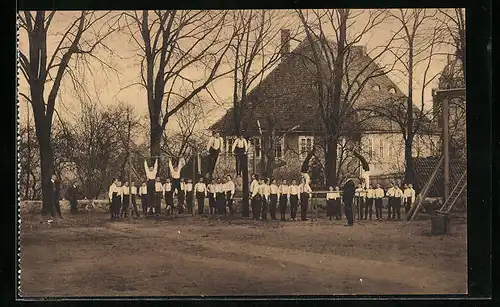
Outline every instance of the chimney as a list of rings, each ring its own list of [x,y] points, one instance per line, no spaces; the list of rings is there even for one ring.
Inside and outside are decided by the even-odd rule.
[[[283,61],[290,52],[290,30],[288,29],[281,29],[281,57]]]

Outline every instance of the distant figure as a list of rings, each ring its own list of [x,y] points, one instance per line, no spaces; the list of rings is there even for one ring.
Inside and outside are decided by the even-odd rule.
[[[310,151],[308,153],[301,167],[301,176],[305,181],[307,184],[308,186],[310,183],[310,177],[308,173],[309,169],[309,163],[311,159],[314,155],[315,151],[315,147],[312,147],[314,148]]]
[[[389,183],[386,195],[388,198],[388,218],[386,219],[390,220],[394,217],[394,213],[395,207],[394,208],[395,194],[395,190],[392,183]]]
[[[130,189],[128,181],[127,183],[126,181],[124,185],[122,188],[122,195],[123,193],[122,204],[121,215],[122,219],[123,217],[127,218],[128,217],[128,213],[130,197]]]
[[[216,203],[216,195],[215,180],[211,181],[210,180],[207,187],[209,202],[209,211],[210,215],[214,214],[215,213]]]
[[[223,138],[221,137],[220,136],[218,132],[213,132],[213,133],[209,140],[207,145],[207,149],[209,152],[209,160],[208,173],[205,175],[209,178],[211,178],[215,168],[219,154],[223,145]]]
[[[252,215],[254,220],[258,220],[259,219],[261,203],[262,199],[260,188],[260,183],[258,182],[254,184],[252,181],[251,190],[251,199]]]
[[[279,195],[279,187],[277,186],[276,179],[272,179],[270,187],[270,194],[269,198],[270,204],[270,212],[271,218],[272,220],[276,220],[277,203],[278,203]]]
[[[139,193],[141,198],[141,204],[142,210],[144,217],[147,213],[148,207],[148,200],[147,202],[148,196],[146,181],[145,183],[144,181],[139,189]]]
[[[361,210],[363,198],[362,197],[362,190],[363,192],[362,184],[360,183],[358,183],[355,190],[355,202],[357,218],[359,221],[361,218]]]
[[[188,179],[188,180],[185,186],[186,195],[186,199],[188,211],[188,213],[193,213],[193,203],[194,199],[193,184],[192,179]]]
[[[260,184],[258,183],[258,179],[259,179],[257,174],[252,174],[251,177],[252,180],[249,187],[249,192],[251,196],[254,186]]]
[[[266,180],[261,180],[260,185],[261,205],[260,207],[261,217],[262,220],[267,220],[267,217],[269,209],[269,202],[270,193],[269,178],[264,179]]]
[[[226,202],[225,185],[220,178],[218,178],[215,185],[216,201],[216,213],[219,215],[226,215]]]
[[[329,220],[333,220],[334,218],[338,220],[342,219],[341,218],[340,213],[340,195],[338,188],[339,189],[337,186],[335,189],[331,186],[330,185],[329,190],[329,191],[326,196],[327,202],[327,215],[329,218]]]
[[[51,214],[54,218],[58,217],[62,219],[63,218],[61,213],[60,204],[60,181],[55,174],[54,174],[51,179],[51,184],[52,194],[53,200],[52,198],[53,206],[51,210]]]
[[[160,177],[156,177],[155,185],[154,189],[155,193],[154,204],[154,212],[158,217],[161,213],[161,201],[164,194],[164,191],[163,186],[161,182]]]
[[[198,184],[197,182],[194,188],[195,190],[198,208],[198,214],[202,215],[203,213],[204,215],[204,209],[205,199],[207,196],[207,188],[205,183],[203,177],[200,177]]]
[[[298,206],[300,199],[300,195],[299,186],[297,186],[296,181],[297,180],[292,180],[292,183],[289,188],[289,195],[291,218],[292,222],[296,220],[296,215]]]
[[[227,207],[231,216],[233,215],[234,211],[234,207],[233,200],[235,192],[235,184],[232,179],[231,175],[227,175],[226,180],[225,186],[226,197]]]
[[[179,186],[176,190],[178,203],[178,213],[181,214],[184,212],[185,202],[186,194],[186,190],[185,185],[184,178],[180,178],[180,181]]]
[[[111,216],[111,220],[114,221],[118,219],[120,215],[120,211],[122,200],[122,189],[118,180],[114,178],[113,177],[113,181],[109,188],[109,200],[111,204],[110,208]]]
[[[375,204],[376,218],[379,221],[383,220],[382,219],[382,202],[385,195],[385,191],[381,188],[380,184],[378,184],[377,183],[376,188],[374,191]]]
[[[393,220],[401,220],[401,205],[403,196],[403,192],[402,191],[396,183],[394,190],[394,206],[393,217],[392,215]]]
[[[345,184],[343,188],[343,197],[342,195],[344,206],[345,204],[345,213],[347,220],[347,224],[344,226],[353,226],[354,224],[352,207],[355,194],[355,184],[353,180],[349,179]]]
[[[312,190],[309,185],[306,179],[302,177],[302,182],[299,186],[300,197],[301,203],[301,220],[304,221],[308,220],[307,215],[309,200],[310,199],[312,194]]]
[[[132,212],[138,219],[139,215],[137,204],[137,200],[136,200],[138,192],[137,190],[137,186],[136,186],[134,181],[132,181],[131,184],[131,199],[133,212]]]
[[[163,186],[163,197],[165,198],[167,214],[173,215],[174,205],[174,196],[175,190],[173,189],[173,185],[171,182],[170,178],[166,178],[166,182]]]
[[[78,211],[78,207],[77,198],[78,198],[80,193],[79,194],[77,183],[75,182],[67,189],[65,197],[69,201],[70,205],[70,213],[75,215]]]
[[[236,174],[237,176],[241,176],[242,172],[242,167],[243,163],[244,155],[246,155],[248,150],[248,143],[246,139],[240,134],[238,134],[237,137],[232,146],[232,151],[235,156],[236,160]]]
[[[369,219],[372,220],[373,207],[375,196],[375,191],[371,185],[369,185],[367,190],[366,191],[366,199],[365,214],[364,212],[365,220],[367,217],[369,212]]]
[[[176,193],[180,192],[181,171],[185,164],[185,160],[181,157],[178,161],[177,165],[174,167],[170,158],[169,160],[169,164],[170,176],[172,179],[172,190],[178,192]]]

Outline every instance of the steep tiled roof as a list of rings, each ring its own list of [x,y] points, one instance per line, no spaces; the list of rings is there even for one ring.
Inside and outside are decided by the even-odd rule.
[[[424,187],[427,181],[428,181],[441,157],[434,157],[420,158],[414,158],[416,176],[416,180],[414,187],[417,193]],[[450,159],[450,194],[453,189],[462,175],[465,171],[467,167],[465,159]],[[434,182],[429,191],[427,197],[444,197],[444,187],[443,166],[441,165]]]
[[[251,90],[243,106],[242,114],[243,114],[241,127],[242,131],[257,131],[257,120],[259,120],[262,129],[266,129],[269,119],[275,123],[276,129],[286,131],[299,124],[301,131],[322,131],[321,113],[318,108],[315,84],[314,66],[310,60],[312,49],[306,39],[294,50],[283,59],[263,80],[261,84]],[[355,108],[384,102],[392,99],[396,96],[401,97],[402,92],[390,79],[387,75],[382,75],[375,78],[369,78],[355,104]],[[373,71],[379,68],[372,60],[369,56],[362,52],[360,47],[355,47],[354,58],[347,72],[351,81],[359,71],[369,63],[369,67],[362,75]],[[209,128],[215,130],[232,133],[234,125],[233,121],[234,117],[233,111],[231,108],[222,118]],[[388,131],[391,124],[389,120],[380,118],[367,121],[358,128],[365,130]],[[397,127],[394,122],[391,127]],[[357,79],[363,81],[364,77]]]

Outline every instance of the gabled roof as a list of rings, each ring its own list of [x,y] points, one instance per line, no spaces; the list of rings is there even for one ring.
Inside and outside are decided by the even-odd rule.
[[[434,157],[418,158],[414,158],[416,176],[416,180],[414,187],[417,193],[424,187],[432,174],[440,159],[440,157],[432,156]],[[452,159],[450,161],[450,194],[453,189],[464,172],[467,168],[466,159]],[[444,176],[443,165],[441,164],[436,177],[434,183],[430,188],[427,197],[444,197]]]
[[[312,58],[312,49],[308,41],[304,40],[289,54],[263,79],[261,83],[250,91],[243,105],[241,128],[242,132],[258,131],[257,120],[259,120],[263,131],[268,127],[268,121],[274,122],[277,130],[287,131],[296,125],[300,125],[300,131],[323,131],[320,111],[318,108],[316,86],[315,66],[308,58]],[[368,79],[361,93],[356,102],[355,107],[377,104],[390,100],[397,96],[403,95],[400,89],[385,74],[377,77]],[[353,59],[348,72],[351,81],[364,66],[369,65],[368,72],[380,69],[367,54],[362,52],[363,47],[355,46],[352,53]],[[216,130],[229,134],[233,133],[234,125],[234,115],[232,107],[222,118],[211,126],[209,130]],[[359,126],[360,129],[374,131],[391,131],[388,127],[397,127],[396,123],[392,123],[387,119],[370,120]],[[358,79],[362,82],[367,76]]]

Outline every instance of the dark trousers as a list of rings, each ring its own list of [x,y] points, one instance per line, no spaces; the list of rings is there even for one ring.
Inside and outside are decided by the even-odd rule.
[[[237,176],[240,176],[242,172],[243,159],[244,153],[244,148],[240,148],[236,147],[234,152],[236,161],[236,172]]]
[[[334,207],[333,218],[334,216],[337,220],[341,220],[342,219],[341,212],[341,200],[342,199],[338,198],[334,200],[333,199],[334,205]]]
[[[150,207],[150,212],[155,205],[156,203],[155,180],[148,180],[147,183],[147,207]]]
[[[167,206],[171,205],[170,206],[173,211],[174,202],[174,199],[173,190],[169,191],[166,191],[165,194],[165,198],[166,204]]]
[[[262,199],[260,195],[257,195],[253,197],[251,201],[252,211],[253,219],[258,220],[261,211]]]
[[[272,220],[276,220],[276,216],[277,206],[278,197],[277,194],[271,194],[270,197],[270,212],[271,218]]]
[[[408,213],[411,207],[411,198],[405,198],[404,201],[405,213]]]
[[[216,213],[220,215],[225,215],[226,213],[226,206],[225,193],[216,193]]]
[[[362,219],[367,219],[367,214],[365,212],[367,208],[366,203],[367,199],[364,197],[360,197],[360,201],[359,206],[360,213],[359,218]]]
[[[353,200],[345,202],[345,205],[344,209],[347,220],[347,224],[349,225],[353,225],[354,221],[353,218],[352,201]]]
[[[182,191],[182,190],[177,194],[178,204],[178,210],[179,214],[182,214],[184,212],[185,198],[185,191]]]
[[[77,200],[76,198],[71,198],[70,200],[69,198],[70,208],[70,213],[74,214],[77,213],[78,209],[78,205]],[[57,205],[56,208],[57,210]],[[60,206],[59,209],[60,211]]]
[[[148,205],[147,201],[148,195],[146,194],[142,194],[141,197],[141,205],[144,216],[147,212]]]
[[[226,192],[226,200],[227,206],[229,209],[230,216],[231,215],[233,215],[234,211],[232,194],[231,192]]]
[[[210,193],[208,194],[209,200],[209,208],[210,214],[214,214],[215,212],[216,207],[216,203],[215,194],[214,193]]]
[[[138,218],[139,216],[139,215],[136,199],[136,195],[134,194],[132,194],[132,198],[133,212]]]
[[[120,215],[121,203],[121,197],[116,194],[118,193],[113,193],[112,197],[111,208],[111,219],[114,220],[118,219]]]
[[[210,178],[213,173],[214,172],[217,161],[220,151],[221,150],[215,150],[215,149],[211,147],[209,150],[209,158],[210,166],[209,164],[208,169],[210,176]]]
[[[394,197],[389,197],[388,200],[388,219],[391,219],[392,215],[393,217],[394,203]]]
[[[382,219],[382,198],[378,198],[376,199],[375,200],[375,206],[376,218],[378,219]]]
[[[397,217],[398,220],[401,219],[401,198],[397,197],[397,198],[395,197],[393,201],[393,211],[392,218],[394,219]]]
[[[204,209],[205,197],[205,193],[201,192],[197,192],[196,196],[197,200],[198,208],[198,214],[204,214]]]
[[[279,206],[281,218],[281,220],[285,220],[286,211],[288,199],[289,198],[285,195],[281,195],[283,196],[280,196]]]
[[[56,199],[54,202],[54,209],[52,209],[53,214],[52,214],[55,218],[55,215],[59,216],[61,219],[62,217],[60,206],[60,202],[59,199]]]
[[[362,218],[364,205],[364,201],[363,197],[359,196],[357,196],[356,199],[356,215],[358,220],[361,220]]]
[[[298,196],[296,195],[290,195],[290,208],[291,218],[294,219],[296,218],[297,209],[298,205]]]
[[[161,214],[161,206],[162,192],[155,192],[155,214],[157,214],[157,215]]]
[[[370,221],[372,219],[373,207],[373,198],[366,198],[364,210],[364,219],[366,219],[369,217]]]
[[[264,197],[262,197],[261,206],[261,217],[263,220],[267,220],[267,216],[269,204],[269,200]]]
[[[301,220],[306,220],[307,218],[307,213],[309,201],[309,194],[307,193],[302,193],[301,198]]]
[[[128,217],[128,211],[129,205],[130,195],[123,195],[123,201],[121,209],[121,217]]]
[[[191,213],[193,212],[193,191],[190,191],[186,193],[186,199],[188,212]]]

